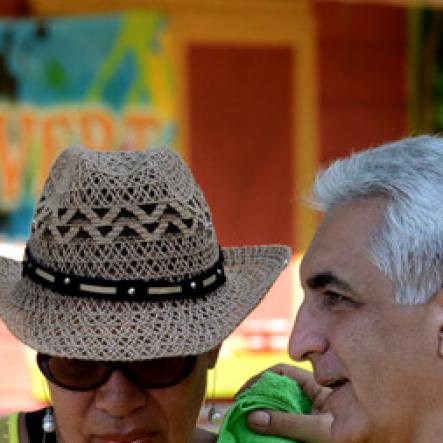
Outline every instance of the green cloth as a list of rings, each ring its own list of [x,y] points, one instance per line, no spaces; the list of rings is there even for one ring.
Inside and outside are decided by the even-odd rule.
[[[311,402],[302,390],[297,382],[287,376],[283,376],[270,372],[265,372],[257,381],[256,383],[237,397],[235,403],[227,412],[220,430],[217,443],[274,443],[295,442],[286,438],[271,436],[260,435],[253,432],[247,424],[247,416],[249,412],[258,409],[268,409],[294,413],[299,414],[306,414],[311,412],[312,406]]]

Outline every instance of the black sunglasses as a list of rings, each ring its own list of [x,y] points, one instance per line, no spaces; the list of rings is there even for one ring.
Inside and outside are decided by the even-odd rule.
[[[187,356],[169,357],[150,360],[123,362],[115,362],[84,360],[50,356],[42,353],[37,353],[37,363],[44,376],[51,382],[60,387],[75,391],[86,391],[95,389],[105,384],[115,370],[119,370],[132,382],[144,388],[157,389],[170,387],[183,381],[192,371],[196,364],[197,356]]]

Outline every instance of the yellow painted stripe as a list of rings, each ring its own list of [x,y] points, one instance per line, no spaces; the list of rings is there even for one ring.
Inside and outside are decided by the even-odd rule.
[[[9,416],[8,421],[9,442],[12,443],[19,443],[18,423],[19,413],[16,413]]]

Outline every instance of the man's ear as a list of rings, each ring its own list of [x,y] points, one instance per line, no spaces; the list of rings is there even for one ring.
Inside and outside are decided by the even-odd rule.
[[[208,352],[208,369],[213,369],[215,366],[217,362],[219,354],[222,344],[219,345]]]
[[[436,310],[435,314],[438,327],[439,334],[438,341],[438,351],[439,355],[443,358],[443,287],[434,295],[433,300],[433,304],[432,309]]]

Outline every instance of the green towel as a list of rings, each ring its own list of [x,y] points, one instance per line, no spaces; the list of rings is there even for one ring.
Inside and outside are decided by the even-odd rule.
[[[312,405],[311,402],[301,389],[298,383],[289,377],[276,374],[272,372],[265,372],[257,381],[256,383],[237,397],[235,403],[227,412],[220,430],[217,443],[278,443],[295,442],[286,438],[271,436],[260,435],[253,432],[247,424],[247,416],[249,412],[258,409],[268,409],[301,414],[306,414],[311,412]]]

